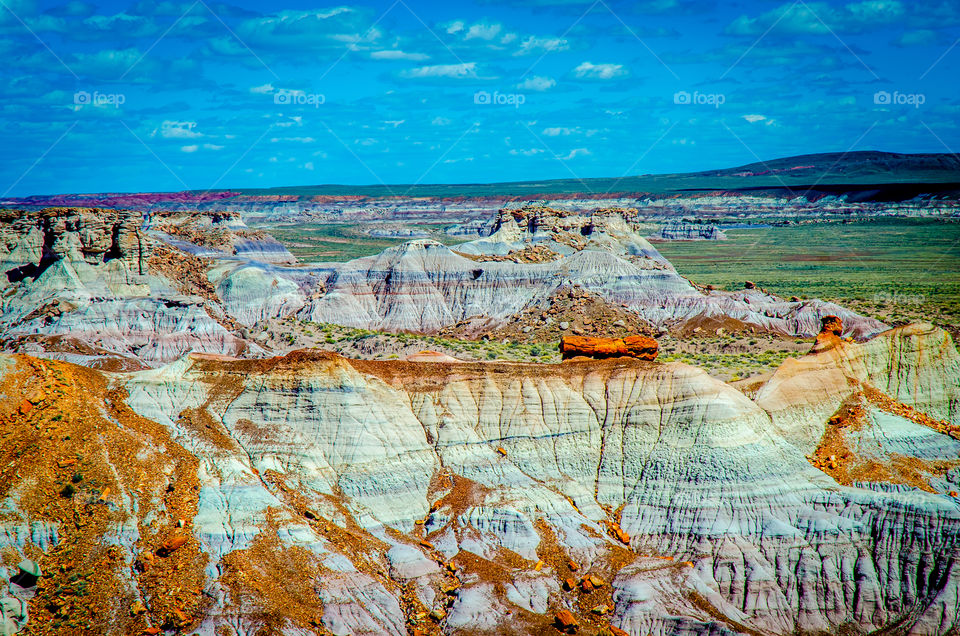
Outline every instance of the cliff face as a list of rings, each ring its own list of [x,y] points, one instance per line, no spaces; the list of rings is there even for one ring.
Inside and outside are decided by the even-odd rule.
[[[209,257],[228,257],[233,256],[258,262],[291,265],[296,263],[296,259],[281,243],[265,232],[252,230],[247,226],[238,212],[154,212],[147,219],[145,230],[161,238],[166,242],[194,256]]]
[[[81,260],[91,266],[110,265],[107,269],[111,275],[125,281],[147,273],[146,261],[150,254],[150,245],[141,234],[142,216],[138,213],[92,208],[50,208],[34,212],[6,211],[0,221],[0,288],[4,288],[27,277],[36,277],[52,264],[63,259]]]
[[[408,625],[426,633],[544,633],[560,609],[570,610],[589,633],[611,624],[632,634],[792,633],[898,627],[913,634],[946,634],[960,626],[960,505],[949,493],[958,476],[960,364],[949,335],[926,326],[912,326],[786,365],[756,391],[756,400],[690,366],[624,359],[541,364],[356,361],[309,351],[257,362],[196,355],[155,370],[114,377],[109,384],[93,371],[20,357],[7,362],[0,413],[18,435],[3,438],[5,514],[0,542],[56,573],[68,543],[80,540],[117,546],[115,578],[129,590],[116,603],[130,630],[170,620],[207,634],[226,622],[242,633],[266,626],[286,634],[324,628],[334,633],[405,633]],[[887,469],[849,479],[820,461],[838,430],[859,459]],[[65,506],[55,484],[77,470],[98,483],[79,485],[87,505]],[[144,556],[177,532],[188,539],[171,557]],[[76,514],[94,515],[96,535],[73,523]],[[147,607],[142,615],[121,611],[138,594]],[[91,549],[89,558],[72,552],[76,567],[100,557]],[[45,586],[32,612],[44,615]],[[580,584],[582,576],[596,576],[598,586]],[[44,542],[39,526],[61,539]]]
[[[142,368],[146,365],[169,361],[191,350],[237,355],[248,350],[248,345],[225,327],[226,318],[215,302],[201,296],[202,290],[183,284],[184,280],[166,275],[163,266],[170,251],[140,230],[144,218],[136,212],[94,209],[55,208],[32,212],[14,211],[0,220],[0,288],[6,290],[0,302],[0,327],[6,347],[26,352],[49,351],[68,360],[113,368]],[[186,267],[198,281],[204,272],[197,259]]]

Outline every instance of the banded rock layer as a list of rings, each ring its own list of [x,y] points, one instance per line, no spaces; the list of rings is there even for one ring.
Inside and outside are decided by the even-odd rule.
[[[149,610],[131,621],[178,621],[164,594],[175,586],[171,559],[185,559],[177,577],[198,577],[202,593],[177,584],[189,628],[208,635],[224,624],[246,634],[268,625],[282,633],[405,633],[412,620],[426,633],[542,633],[563,608],[575,614],[588,634],[612,624],[632,634],[790,633],[895,628],[914,634],[948,634],[960,627],[960,506],[947,490],[956,487],[960,449],[960,357],[948,335],[925,324],[888,331],[870,341],[788,362],[767,383],[750,389],[756,400],[694,367],[623,359],[550,365],[358,361],[309,350],[257,362],[194,355],[158,369],[110,376],[111,388],[86,391],[98,435],[82,454],[88,473],[126,446],[133,462],[152,461],[151,478],[139,484],[122,468],[102,471],[114,508],[101,540],[122,547],[119,559],[131,564],[167,537],[187,509],[188,542],[170,558],[152,561],[143,574],[132,568],[117,570]],[[3,471],[22,471],[22,482],[5,476],[5,545],[56,572],[57,538],[45,542],[19,528],[47,527],[67,538],[75,536],[28,475],[56,465],[82,437],[75,434],[43,455],[43,440]],[[20,357],[5,372],[5,425],[57,431],[61,423],[43,417],[73,395],[58,377],[98,386],[95,371]],[[882,479],[840,484],[812,456],[835,431],[830,415],[862,394],[862,422],[845,430],[852,450],[876,463],[909,461],[916,485]],[[603,585],[590,593],[564,591],[564,578],[596,575]],[[25,415],[17,400],[45,378],[50,388]],[[613,610],[603,617],[590,610],[604,603]]]
[[[224,264],[211,274],[227,312],[243,324],[252,325],[263,319],[293,313],[302,319],[366,329],[434,333],[444,327],[467,321],[490,327],[500,326],[527,307],[543,305],[556,290],[577,285],[611,303],[623,306],[658,328],[683,330],[701,324],[724,326],[729,330],[754,329],[795,336],[812,336],[818,333],[822,315],[840,315],[848,335],[861,339],[885,329],[883,323],[820,300],[789,302],[756,289],[734,292],[702,291],[681,276],[662,257],[647,255],[628,260],[606,250],[585,249],[546,263],[480,262],[463,257],[434,240],[417,240],[390,248],[379,254],[348,261],[294,269],[255,264]]]

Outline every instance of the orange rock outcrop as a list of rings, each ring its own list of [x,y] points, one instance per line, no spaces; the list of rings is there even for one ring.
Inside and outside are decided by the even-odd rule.
[[[811,353],[819,352],[834,348],[842,341],[841,336],[843,329],[842,321],[839,317],[832,315],[828,315],[821,318],[821,330],[817,337],[813,347]]]
[[[602,338],[566,335],[561,338],[559,347],[563,360],[575,357],[582,356],[594,358],[629,357],[653,361],[658,355],[658,342],[652,338],[640,335],[628,336],[624,338]]]

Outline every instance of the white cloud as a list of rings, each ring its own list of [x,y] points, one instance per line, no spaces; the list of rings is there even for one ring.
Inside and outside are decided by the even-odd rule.
[[[159,132],[160,136],[164,138],[177,139],[188,139],[202,137],[202,134],[194,130],[197,125],[195,121],[180,121],[164,120],[159,129],[154,131],[153,136]]]
[[[550,37],[529,36],[522,41],[519,49],[513,55],[525,55],[535,53],[545,53],[568,50],[569,46],[567,40],[560,38]]]
[[[509,154],[516,156],[520,155],[527,156],[532,156],[543,153],[545,150],[538,148],[527,149],[529,150],[519,149],[510,149]]]
[[[594,64],[586,60],[574,69],[575,76],[582,79],[594,79],[607,80],[625,76],[628,74],[623,65],[607,63],[599,64]]]
[[[273,93],[275,89],[271,83],[269,83],[259,86],[251,87],[249,92],[256,94],[268,94]]]
[[[549,136],[565,136],[580,132],[580,128],[556,127],[552,127],[544,129],[543,134]]]
[[[187,145],[181,147],[181,151],[185,152],[186,153],[191,153],[195,152],[199,149],[199,145]]]
[[[406,70],[400,74],[404,77],[414,79],[446,77],[447,78],[453,78],[476,77],[476,63],[472,62],[470,63],[435,65],[423,66]]]
[[[224,146],[223,145],[219,145],[207,143],[205,143],[204,145],[203,143],[203,148],[207,150],[220,150],[224,148]]]
[[[377,44],[386,37],[384,30],[371,21],[372,12],[361,8],[337,7],[325,10],[281,10],[274,14],[246,19],[237,25],[235,36],[208,39],[207,43],[213,53],[230,56],[249,55],[248,45],[256,51],[294,50],[299,52],[338,49],[348,45],[353,50],[362,50],[383,47]]]
[[[765,116],[758,114],[746,114],[748,115],[743,115],[743,119],[750,123],[754,123],[766,120]]]
[[[552,78],[541,76],[532,76],[517,85],[517,88],[521,90],[542,92],[540,91],[545,91],[555,86],[558,83]]]
[[[428,55],[420,53],[410,53],[397,49],[385,50],[373,51],[370,55],[371,59],[382,60],[395,60],[418,61],[424,61],[430,58]]]
[[[920,29],[918,30],[908,31],[902,34],[894,43],[898,46],[907,46],[935,44],[938,39],[937,33],[929,29]]]
[[[479,22],[470,26],[467,30],[464,39],[468,40],[472,39],[491,40],[495,39],[502,29],[502,25],[498,23],[493,23]]]
[[[589,150],[585,148],[577,148],[570,151],[567,155],[562,158],[564,160],[570,160],[575,158],[579,156],[586,156],[592,154]]]
[[[463,20],[456,20],[439,25],[457,40],[456,45],[463,47],[469,47],[473,50],[500,54],[504,52],[517,56],[563,51],[569,48],[569,42],[562,37],[525,34],[507,30],[502,23],[483,20],[471,24]]]
[[[312,171],[314,170],[314,163],[312,162],[306,162],[303,167],[307,170]]]
[[[778,32],[792,34],[830,34],[834,32],[862,32],[869,29],[899,23],[906,17],[907,12],[903,4],[897,0],[866,0],[839,6],[833,6],[825,2],[797,2],[782,5],[772,10],[753,18],[743,15],[734,20],[724,31],[728,34],[735,35],[754,36],[764,34],[774,29]]]
[[[432,120],[431,124],[435,126],[446,126],[451,124],[452,120],[441,116],[437,116]]]

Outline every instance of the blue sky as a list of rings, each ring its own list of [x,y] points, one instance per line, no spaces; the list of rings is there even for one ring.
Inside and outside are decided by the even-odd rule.
[[[160,191],[334,183],[459,183],[677,172],[724,167],[801,153],[874,149],[904,152],[960,151],[960,2],[883,0],[708,3],[700,0],[543,0],[423,2],[404,0],[333,5],[312,0],[269,3],[164,0],[160,2],[0,0],[0,136],[0,196],[69,192]]]

